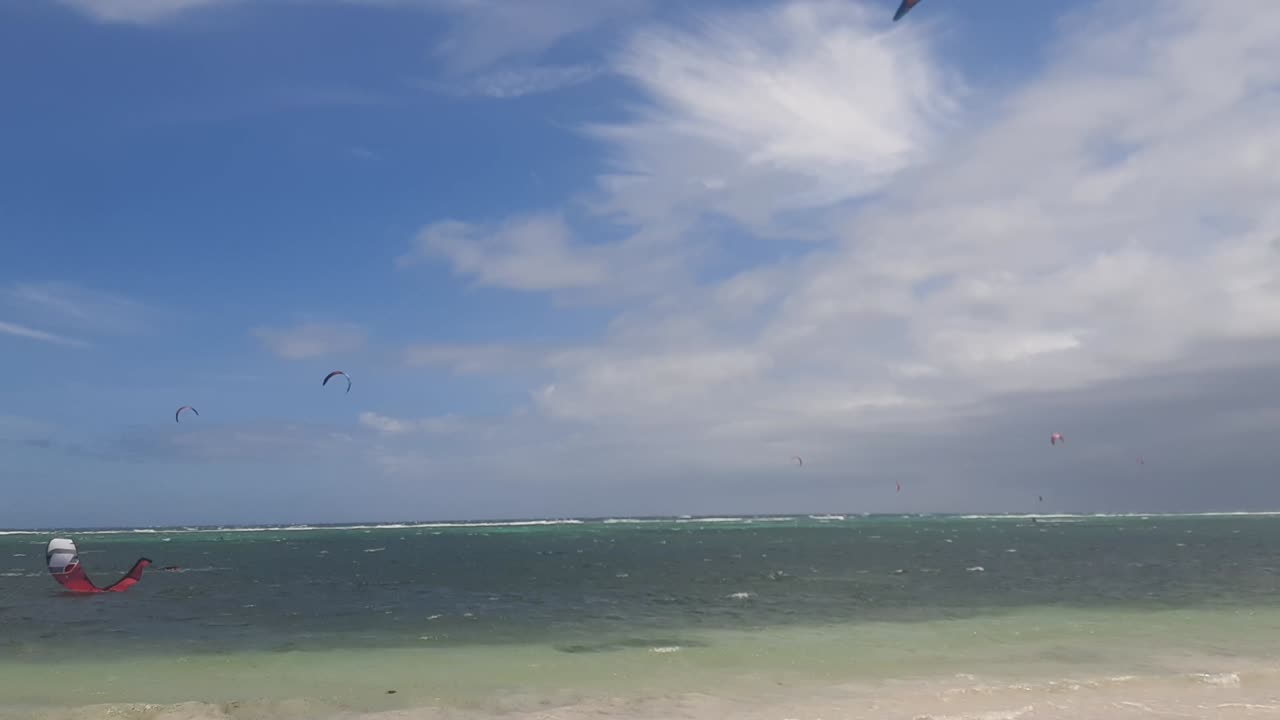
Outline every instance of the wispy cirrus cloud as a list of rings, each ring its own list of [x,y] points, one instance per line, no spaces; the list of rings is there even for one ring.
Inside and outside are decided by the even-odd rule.
[[[445,37],[436,46],[436,53],[454,74],[473,74],[493,67],[505,61],[535,57],[568,37],[590,30],[598,30],[606,24],[633,19],[647,12],[652,4],[649,0],[600,0],[589,4],[569,0],[530,0],[526,2],[510,2],[502,0],[431,0],[426,6],[450,14],[453,22]]]
[[[463,81],[447,80],[425,83],[423,87],[432,88],[437,87],[457,94],[482,96],[497,99],[511,99],[563,89],[586,83],[602,75],[605,70],[598,66],[587,64],[573,65],[540,65],[496,69],[469,78]]]
[[[549,51],[571,38],[591,35],[596,45],[611,36],[610,31],[647,15],[653,8],[653,0],[605,0],[589,3],[579,3],[568,0],[530,0],[526,2],[506,2],[502,0],[429,0],[417,3],[394,0],[374,0],[378,5],[403,7],[415,6],[442,14],[450,23],[435,47],[435,55],[443,67],[440,76],[417,84],[428,90],[501,99],[512,99],[564,89],[592,81],[608,70],[593,59],[564,63],[547,63],[543,58]]]
[[[557,0],[529,0],[522,2],[499,0],[318,0],[314,4],[363,7],[385,11],[433,14],[443,19],[443,31],[435,44],[434,54],[442,69],[440,77],[416,83],[427,89],[499,99],[509,99],[544,93],[584,83],[600,75],[603,69],[595,63],[544,64],[540,57],[566,39],[645,15],[652,6],[651,0],[601,0],[586,4]],[[243,0],[55,0],[96,22],[158,28],[169,26],[180,19],[218,8],[251,5]],[[268,100],[254,102],[258,105],[299,107],[385,103],[386,97],[352,89],[321,89],[281,91]],[[304,3],[296,0],[262,0],[261,4],[289,10]]]
[[[59,3],[76,10],[98,22],[143,25],[154,25],[173,20],[188,13],[241,2],[241,0],[55,0]]]
[[[77,328],[89,332],[109,334],[128,334],[142,331],[157,321],[159,313],[143,303],[120,295],[60,282],[23,282],[12,284],[4,294],[10,306],[27,314],[49,322]]]
[[[877,192],[902,170],[927,160],[957,108],[965,87],[940,61],[928,37],[913,30],[886,34],[880,7],[846,2],[790,2],[738,10],[704,10],[693,25],[652,25],[634,33],[615,59],[614,70],[640,90],[643,99],[631,121],[587,127],[606,147],[615,171],[600,178],[605,208],[639,222],[649,222],[676,212],[718,212],[759,227],[780,211],[821,206]]]
[[[357,351],[367,343],[367,333],[362,326],[352,323],[327,323],[307,322],[291,327],[283,328],[261,327],[253,328],[251,332],[270,352],[284,359],[296,360]]]
[[[15,323],[0,321],[0,334],[71,347],[88,347],[88,343],[77,339],[64,336]]]

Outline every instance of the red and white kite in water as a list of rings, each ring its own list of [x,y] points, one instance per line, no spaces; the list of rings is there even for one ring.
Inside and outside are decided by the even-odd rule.
[[[197,416],[199,416],[198,411],[194,407],[187,405],[179,407],[175,413],[175,422],[179,422],[179,417],[180,413],[184,410],[189,410]]]
[[[341,375],[346,379],[347,385],[346,393],[349,393],[351,386],[351,378],[343,371],[339,370],[335,370],[326,375],[322,382],[322,386],[327,385],[328,381],[334,377]]]
[[[153,562],[145,557],[138,559],[129,572],[116,582],[104,588],[100,588],[89,579],[80,564],[75,544],[71,539],[55,538],[48,543],[46,554],[47,567],[54,579],[71,592],[86,594],[112,592],[124,592],[140,581],[144,570]]]
[[[1065,444],[1065,437],[1060,433],[1054,432],[1056,433],[1052,433],[1050,437],[1051,445],[1055,445],[1060,442]]]
[[[895,22],[899,20],[908,12],[920,2],[920,0],[902,0],[893,18]]]

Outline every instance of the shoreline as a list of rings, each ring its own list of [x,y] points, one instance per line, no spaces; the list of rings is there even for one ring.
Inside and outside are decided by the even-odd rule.
[[[63,706],[0,703],[0,717],[40,720],[85,720],[107,716],[119,720],[443,720],[572,720],[609,717],[637,720],[740,718],[747,720],[820,720],[833,717],[861,720],[1011,720],[1122,718],[1238,718],[1273,717],[1280,712],[1280,668],[1272,664],[1251,665],[1224,661],[1172,674],[1075,674],[1066,676],[1014,677],[978,672],[911,678],[818,683],[766,682],[747,676],[721,679],[720,683],[698,687],[643,687],[625,692],[568,687],[539,690],[514,685],[495,689],[483,696],[448,697],[401,688],[390,694],[388,683],[366,682],[357,686],[331,682],[329,691],[305,696],[255,697],[247,695],[237,699],[190,699],[167,702],[103,702]]]

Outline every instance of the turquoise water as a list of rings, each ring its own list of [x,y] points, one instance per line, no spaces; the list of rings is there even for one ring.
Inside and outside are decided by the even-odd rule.
[[[894,699],[907,713],[909,698],[944,696],[986,683],[1092,682],[1141,675],[1166,699],[1182,692],[1271,693],[1271,664],[1280,630],[1280,516],[1150,516],[1026,518],[882,517],[685,520],[514,525],[72,533],[90,576],[107,583],[143,554],[156,562],[139,585],[125,595],[66,597],[43,569],[43,547],[52,533],[0,535],[0,713],[29,717],[93,706],[128,718],[133,703],[182,704],[191,717],[280,716],[320,717],[398,711],[431,718],[443,708],[485,715],[554,707],[600,709],[591,702],[673,702],[683,694],[753,700],[739,715],[775,703],[809,702],[833,686],[859,695],[862,709]],[[1233,705],[1264,707],[1266,697]]]

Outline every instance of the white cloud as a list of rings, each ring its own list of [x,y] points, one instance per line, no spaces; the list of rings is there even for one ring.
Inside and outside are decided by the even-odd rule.
[[[543,391],[536,399],[553,416],[587,420],[606,417],[629,418],[638,416],[659,422],[668,410],[680,410],[680,422],[688,422],[701,406],[718,412],[747,398],[736,395],[739,389],[755,387],[773,363],[768,356],[760,353],[735,349],[673,350],[654,354],[632,349],[626,352],[577,351],[564,353],[550,359],[551,366],[573,377],[573,382]]]
[[[13,284],[5,294],[11,305],[27,313],[34,314],[53,322],[70,325],[98,333],[129,333],[141,331],[157,320],[156,313],[142,303],[117,295],[58,282],[28,283]]]
[[[538,66],[507,68],[484,73],[468,81],[461,89],[465,92],[499,99],[508,99],[549,92],[585,83],[599,76],[602,72],[601,68],[589,65],[566,65],[562,66]]]
[[[252,332],[271,352],[284,359],[303,359],[355,351],[363,347],[368,336],[361,326],[349,323],[320,323],[308,322],[295,327],[282,329],[265,327],[254,328]]]
[[[428,258],[441,257],[449,261],[456,273],[475,276],[479,284],[521,290],[547,290],[590,287],[601,284],[607,277],[605,263],[588,248],[574,245],[569,228],[560,215],[540,214],[515,219],[495,227],[482,227],[453,220],[434,223],[419,232],[412,249],[398,260],[400,267],[407,267]]]
[[[601,179],[608,209],[645,222],[678,211],[716,211],[759,226],[781,210],[819,205],[877,191],[897,172],[925,159],[961,88],[946,76],[925,38],[912,29],[886,32],[882,8],[835,1],[790,3],[730,12],[705,13],[694,27],[654,27],[636,33],[618,58],[616,70],[634,82],[646,98],[635,121],[591,128],[608,145],[618,172]]]
[[[75,347],[87,347],[88,343],[76,339],[63,336],[14,323],[0,321],[0,334],[4,334],[56,344]]]
[[[156,24],[170,20],[189,12],[238,1],[239,0],[56,0],[62,4],[78,10],[96,21],[104,23],[124,23],[144,25]]]
[[[928,68],[937,61],[923,36],[871,31],[856,7],[806,2],[706,18],[698,30],[644,30],[623,55],[623,69],[638,80],[651,104],[643,120],[601,133],[627,172],[643,175],[607,185],[610,206],[648,231],[670,213],[730,213],[766,232],[820,228],[831,239],[802,258],[768,263],[702,287],[659,284],[654,302],[628,308],[600,341],[550,356],[551,380],[532,397],[547,418],[577,424],[601,443],[613,435],[659,446],[669,455],[714,455],[725,464],[811,441],[836,454],[856,452],[843,433],[945,420],[978,407],[995,412],[1014,394],[1080,389],[1151,373],[1195,369],[1197,346],[1280,337],[1279,176],[1271,170],[1280,162],[1280,15],[1264,0],[1219,7],[1183,0],[1133,10],[1099,6],[1057,42],[1046,69],[982,115],[983,125],[942,135],[934,113],[962,95]],[[1227,357],[1225,367],[1280,363],[1274,351]],[[600,256],[562,243],[555,247],[587,262]],[[850,211],[840,204],[873,191],[879,196]],[[560,287],[563,283],[525,283],[527,289]]]

